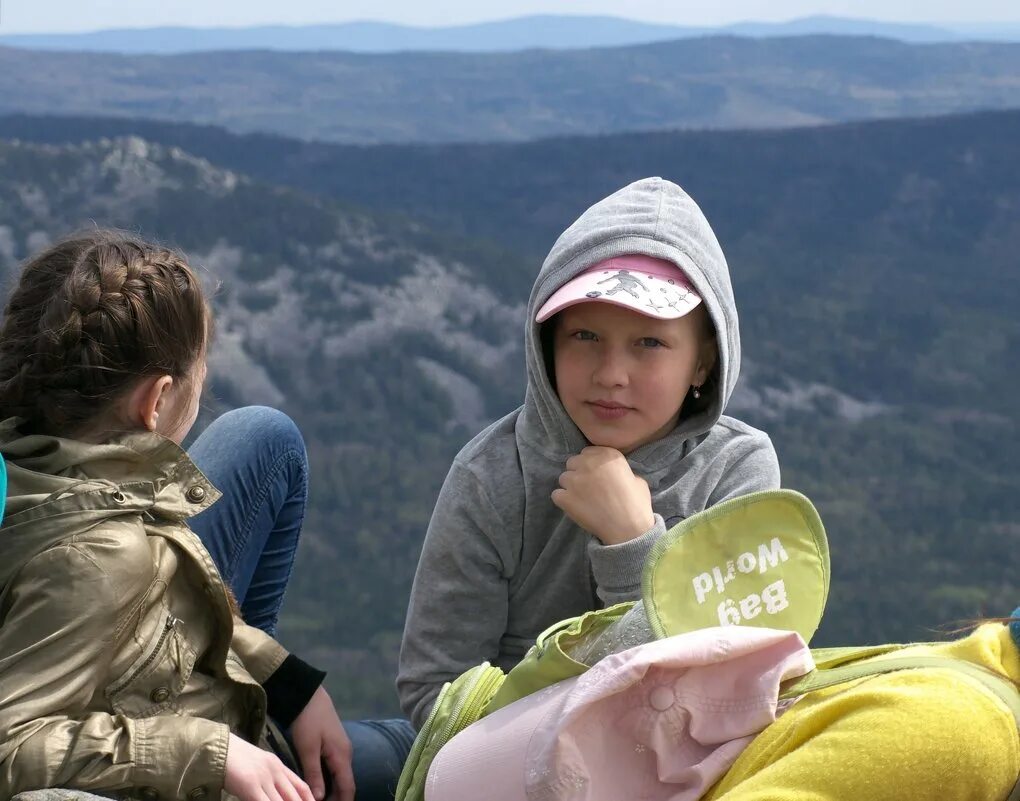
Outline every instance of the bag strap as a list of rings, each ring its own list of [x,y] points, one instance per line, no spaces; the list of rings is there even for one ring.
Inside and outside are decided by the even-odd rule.
[[[823,660],[838,665],[834,667],[823,667],[785,684],[779,696],[779,700],[786,700],[814,691],[863,678],[885,674],[899,670],[932,668],[952,670],[972,678],[1004,703],[1013,715],[1016,726],[1020,732],[1020,692],[1014,683],[997,673],[979,665],[957,658],[934,656],[915,656],[899,657],[863,662],[847,662],[855,653],[869,656],[898,650],[904,646],[877,646],[872,648],[823,649],[826,653],[813,652]],[[1020,778],[1019,776],[1006,801],[1020,801]]]
[[[907,644],[887,644],[867,646],[812,648],[811,654],[817,669],[828,669],[837,667],[846,663],[853,662],[887,654],[904,648],[924,644],[926,643],[911,643]]]

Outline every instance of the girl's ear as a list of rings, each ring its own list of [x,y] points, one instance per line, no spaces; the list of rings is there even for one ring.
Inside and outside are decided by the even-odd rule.
[[[701,343],[699,350],[699,358],[695,375],[696,384],[700,386],[705,383],[715,366],[718,356],[718,351],[715,338],[713,337]]]
[[[128,414],[132,422],[140,425],[148,431],[157,431],[159,416],[166,403],[167,396],[173,385],[173,378],[168,375],[145,378],[130,395]]]

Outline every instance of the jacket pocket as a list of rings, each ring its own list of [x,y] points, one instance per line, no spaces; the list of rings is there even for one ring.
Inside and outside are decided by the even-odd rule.
[[[148,717],[169,709],[173,709],[192,672],[196,657],[194,650],[189,645],[181,630],[181,621],[168,610],[164,609],[161,624],[155,630],[138,658],[117,678],[107,687],[105,694],[115,712],[134,718]]]

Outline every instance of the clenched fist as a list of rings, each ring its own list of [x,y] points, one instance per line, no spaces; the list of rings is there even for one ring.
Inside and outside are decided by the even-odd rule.
[[[619,544],[636,538],[652,527],[654,523],[650,491],[646,482],[634,474],[624,455],[616,449],[599,446],[589,446],[567,460],[564,471],[559,478],[560,487],[553,491],[551,497],[554,504],[568,515],[571,519],[606,545]]]

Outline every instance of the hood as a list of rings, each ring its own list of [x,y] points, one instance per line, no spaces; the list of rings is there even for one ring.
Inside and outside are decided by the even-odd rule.
[[[684,271],[705,304],[718,338],[718,382],[709,391],[706,410],[682,420],[670,435],[640,447],[627,456],[631,461],[651,466],[665,458],[674,457],[687,440],[709,431],[720,417],[737,382],[740,365],[740,344],[737,314],[727,264],[721,248],[704,214],[690,196],[675,184],[658,177],[642,179],[623,188],[590,207],[557,240],[543,264],[530,296],[527,312],[525,346],[528,384],[522,429],[531,444],[554,458],[579,452],[587,443],[564,409],[549,380],[540,335],[540,325],[534,322],[537,311],[559,287],[587,268],[606,259],[627,254],[641,254],[671,261]]]
[[[159,435],[150,433],[125,433],[101,445],[45,435],[22,435],[16,418],[0,421],[0,452],[6,465],[8,484],[6,510],[0,530],[0,591],[26,561],[52,545],[86,531],[108,519],[124,515],[145,513],[172,520],[183,520],[207,507],[221,495],[177,444]],[[185,489],[200,484],[205,490],[203,502],[197,503],[185,498]]]

